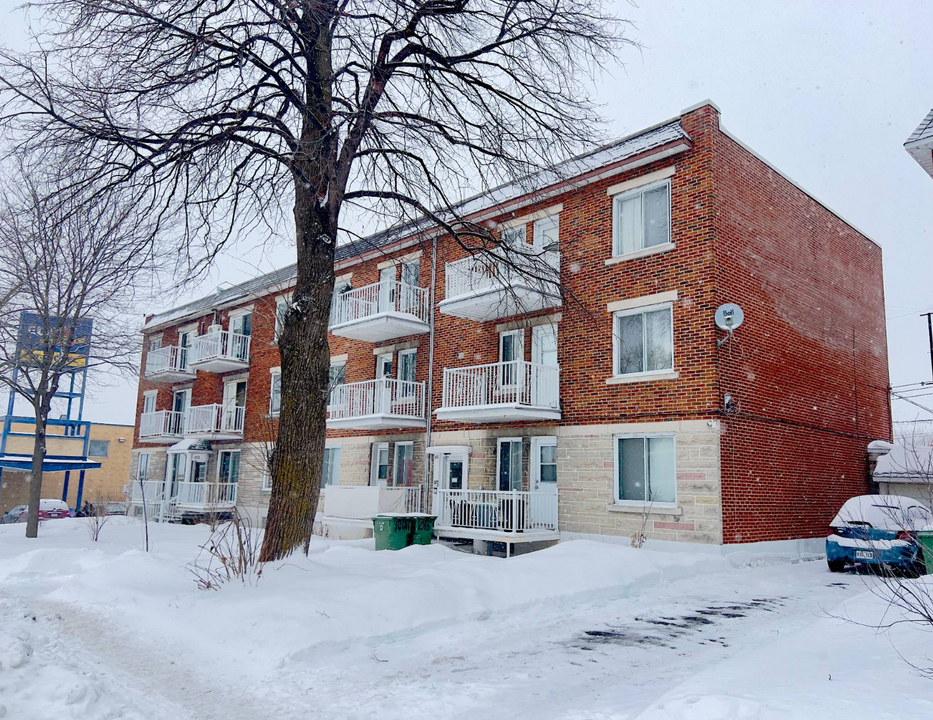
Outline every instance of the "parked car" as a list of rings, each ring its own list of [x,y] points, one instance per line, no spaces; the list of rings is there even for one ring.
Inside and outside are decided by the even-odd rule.
[[[25,504],[24,505],[16,506],[7,511],[0,519],[0,524],[10,524],[20,522],[20,519],[25,522],[25,515],[28,508]]]
[[[126,515],[127,511],[126,504],[121,502],[102,502],[100,505],[102,515],[112,516],[117,515]],[[76,517],[91,517],[97,515],[97,503],[85,502],[82,508],[76,512]]]
[[[923,556],[914,533],[933,522],[933,513],[922,503],[911,498],[893,495],[865,495],[848,499],[831,522],[831,533],[826,540],[827,563],[831,572],[840,572],[849,564],[878,569],[884,569],[917,576],[924,572]]]

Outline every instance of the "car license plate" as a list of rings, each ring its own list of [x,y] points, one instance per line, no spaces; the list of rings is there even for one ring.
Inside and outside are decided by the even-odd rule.
[[[855,554],[856,560],[874,560],[875,558],[873,551],[861,550],[856,550]]]

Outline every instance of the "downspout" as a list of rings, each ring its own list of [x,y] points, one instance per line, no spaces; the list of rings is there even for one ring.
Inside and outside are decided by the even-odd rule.
[[[429,456],[428,449],[431,445],[432,428],[434,359],[435,323],[435,298],[437,259],[437,234],[432,239],[431,280],[429,295],[429,362],[425,404],[426,416],[426,424],[424,458],[424,479],[423,484],[425,496],[422,503],[424,510],[428,509],[429,471]]]

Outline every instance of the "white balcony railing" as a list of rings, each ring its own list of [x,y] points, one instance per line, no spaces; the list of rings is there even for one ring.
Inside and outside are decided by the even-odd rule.
[[[342,293],[335,298],[331,321],[332,326],[357,321],[383,313],[391,312],[411,315],[426,325],[429,321],[429,294],[427,289],[396,281],[386,280]]]
[[[388,378],[338,385],[332,390],[329,401],[329,420],[346,420],[375,415],[383,415],[425,418],[425,390],[423,382],[402,381]]]
[[[558,494],[527,491],[459,490],[440,489],[436,493],[432,513],[437,516],[436,526],[441,527],[476,529],[513,533],[532,531],[558,531]]]
[[[164,410],[140,414],[139,438],[179,437],[185,433],[186,421],[185,413],[174,411]]]
[[[216,404],[191,407],[188,412],[186,432],[190,434],[231,434],[235,435],[243,433],[245,414],[245,407],[232,405]]]
[[[523,361],[511,361],[459,368],[445,368],[443,378],[443,408],[465,408],[498,405],[520,405],[557,410],[560,406],[559,389],[559,368]]]
[[[445,299],[449,300],[487,290],[509,289],[518,286],[533,288],[547,294],[558,294],[560,254],[554,251],[546,251],[536,255],[510,254],[506,257],[498,257],[492,253],[477,254],[445,265]]]
[[[194,371],[188,367],[189,354],[190,348],[173,346],[166,346],[152,350],[147,353],[145,375],[150,376],[163,373],[184,374],[194,375]]]
[[[193,340],[188,359],[189,364],[203,363],[215,360],[244,363],[249,363],[251,336],[220,330],[214,330],[198,336]]]
[[[142,483],[136,482],[132,484],[131,501],[136,502],[145,502],[147,506],[153,504],[157,505],[163,501],[170,502],[183,506],[192,506],[208,508],[215,507],[226,507],[235,506],[237,499],[237,483],[191,482],[184,482],[176,483],[169,491],[169,496],[162,496],[167,487],[163,481],[146,481]]]

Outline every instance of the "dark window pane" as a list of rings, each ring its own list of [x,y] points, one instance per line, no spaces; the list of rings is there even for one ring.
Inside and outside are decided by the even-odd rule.
[[[621,316],[618,320],[617,341],[619,346],[617,374],[624,374],[644,372],[644,357],[642,323],[644,318],[641,314]]]

